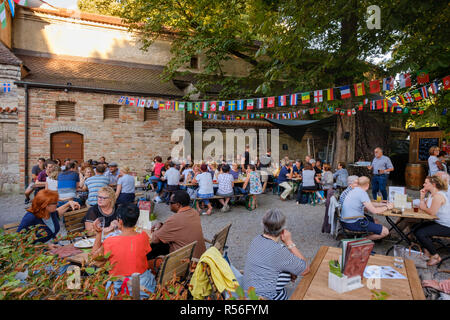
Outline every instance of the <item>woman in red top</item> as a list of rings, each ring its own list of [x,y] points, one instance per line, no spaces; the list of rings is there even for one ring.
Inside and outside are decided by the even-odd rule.
[[[139,217],[139,210],[136,204],[129,204],[118,206],[117,212],[119,218],[118,223],[118,227],[121,233],[120,235],[110,237],[101,242],[102,230],[97,219],[94,223],[94,228],[96,232],[96,237],[92,251],[93,257],[101,256],[110,253],[108,259],[113,267],[109,274],[117,276],[122,276],[129,277],[134,273],[140,273],[140,285],[145,287],[149,292],[154,292],[156,285],[156,281],[153,275],[148,268],[147,255],[151,251],[150,242],[150,238],[146,232],[136,233],[135,226]],[[119,280],[113,283],[117,294],[122,286],[122,281]],[[149,297],[145,292],[141,291],[141,298]]]
[[[154,159],[155,165],[154,163],[153,173],[153,177],[152,175],[149,179],[153,185],[154,182],[157,182],[157,191],[155,191],[159,194],[161,192],[162,188],[162,181],[160,180],[161,176],[161,172],[165,165],[163,162],[161,157],[160,156],[156,156]]]

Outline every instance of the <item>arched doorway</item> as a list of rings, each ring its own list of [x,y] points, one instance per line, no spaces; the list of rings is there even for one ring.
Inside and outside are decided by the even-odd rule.
[[[63,162],[66,158],[70,158],[72,160],[76,160],[80,163],[84,161],[84,156],[83,135],[75,132],[65,131],[61,132],[51,133],[51,159],[59,159]]]

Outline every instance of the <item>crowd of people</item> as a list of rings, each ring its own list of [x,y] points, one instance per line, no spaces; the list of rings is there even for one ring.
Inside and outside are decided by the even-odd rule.
[[[386,184],[388,175],[394,168],[389,158],[384,156],[381,148],[375,148],[375,156],[368,169],[373,171],[372,177],[349,175],[345,163],[340,162],[334,173],[328,164],[307,156],[304,161],[284,159],[278,164],[266,165],[271,156],[269,149],[262,164],[257,158],[256,164],[244,155],[242,163],[212,162],[195,164],[187,163],[176,164],[170,158],[163,162],[161,156],[156,156],[146,179],[147,187],[156,192],[155,202],[165,201],[174,214],[163,223],[156,223],[150,230],[136,231],[139,209],[135,202],[135,179],[127,167],[119,168],[116,162],[106,163],[105,158],[80,164],[67,158],[62,167],[59,162],[40,158],[36,166],[32,168],[33,181],[25,191],[27,204],[33,191],[36,195],[24,216],[17,231],[37,226],[38,242],[48,243],[50,250],[58,245],[52,242],[60,230],[60,219],[69,209],[76,210],[85,205],[88,209],[83,221],[87,232],[96,237],[91,255],[102,257],[107,252],[112,252],[108,259],[114,264],[111,274],[128,277],[137,272],[141,274],[141,285],[153,293],[156,284],[155,274],[162,257],[197,240],[193,258],[200,258],[206,249],[200,217],[202,210],[199,203],[203,201],[208,216],[212,213],[211,197],[217,196],[223,212],[230,210],[230,201],[233,195],[240,194],[251,198],[256,208],[258,195],[264,193],[269,183],[280,188],[280,199],[285,202],[291,194],[297,192],[297,203],[304,203],[305,191],[315,191],[321,202],[333,195],[338,195],[341,212],[341,223],[347,230],[369,232],[368,239],[379,240],[389,235],[389,230],[371,216],[393,208],[393,204],[387,201],[375,202],[370,199],[368,191],[372,186],[372,196],[375,200],[379,192],[387,200]],[[293,241],[290,233],[286,228],[286,218],[280,209],[268,209],[263,218],[263,232],[253,239],[248,250],[242,283],[243,288],[255,287],[257,294],[269,299],[287,299],[288,294],[285,288],[290,281],[309,272],[308,263]],[[428,265],[435,265],[442,260],[431,241],[433,236],[450,236],[450,178],[438,156],[440,150],[432,149],[429,156],[439,170],[430,165],[430,171],[420,192],[420,209],[427,214],[436,216],[436,220],[415,226],[403,226],[413,228],[415,237],[429,258]],[[191,207],[192,199],[198,199],[196,208]],[[120,283],[113,283],[116,290],[120,290]],[[296,190],[292,181],[298,181]]]

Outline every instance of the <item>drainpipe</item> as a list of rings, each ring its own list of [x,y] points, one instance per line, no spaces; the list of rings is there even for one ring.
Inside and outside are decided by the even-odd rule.
[[[24,132],[25,136],[24,147],[24,160],[25,182],[25,190],[29,184],[28,163],[28,157],[29,159],[28,150],[28,138],[29,116],[29,99],[28,84],[24,84],[25,94],[25,112],[24,127],[25,125]]]

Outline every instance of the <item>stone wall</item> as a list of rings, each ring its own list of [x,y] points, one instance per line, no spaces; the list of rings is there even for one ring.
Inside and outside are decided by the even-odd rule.
[[[0,106],[1,110],[0,115],[0,193],[11,192],[19,192],[19,182],[20,178],[19,171],[19,158],[18,135],[18,115],[17,111],[18,105],[18,98],[17,100],[18,89],[13,82],[20,79],[20,68],[16,66],[0,64],[0,84],[8,82],[11,86],[11,92],[3,92],[3,87],[0,87]]]
[[[128,166],[140,175],[145,174],[145,170],[154,156],[161,155],[164,159],[169,156],[174,145],[171,141],[172,131],[178,128],[184,128],[184,111],[159,110],[159,121],[144,121],[144,108],[122,105],[120,109],[120,119],[104,119],[103,108],[104,104],[116,104],[120,96],[96,93],[70,91],[67,93],[57,90],[30,88],[29,93],[29,156],[28,163],[29,175],[31,175],[31,168],[39,157],[51,158],[51,133],[63,131],[70,131],[79,133],[83,135],[84,153],[84,161],[91,159],[97,160],[101,156],[105,156],[108,162],[115,161],[121,166]],[[25,135],[24,126],[24,114],[25,108],[24,89],[22,88],[19,97],[19,128],[21,185],[24,185],[24,139]],[[75,117],[56,117],[56,101],[70,101],[75,102]],[[159,97],[147,97],[157,99]]]

